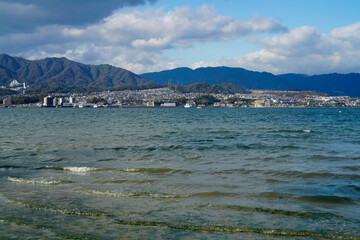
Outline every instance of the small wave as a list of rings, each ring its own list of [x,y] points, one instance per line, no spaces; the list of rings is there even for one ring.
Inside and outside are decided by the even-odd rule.
[[[238,195],[235,193],[223,192],[217,191],[214,191],[210,192],[202,192],[196,193],[192,193],[188,196],[194,197],[199,196],[199,197],[203,196],[210,197],[225,197],[234,196]]]
[[[46,179],[42,178],[32,179],[19,178],[15,177],[8,177],[8,181],[17,183],[26,184],[44,185],[56,185],[66,183],[71,183],[71,181],[55,180]]]
[[[132,221],[116,219],[115,222],[120,225],[132,226],[155,227],[171,228],[172,229],[188,231],[201,231],[221,233],[246,233],[263,235],[268,236],[296,237],[324,238],[333,239],[360,239],[360,236],[356,235],[338,235],[327,233],[311,231],[301,230],[281,229],[259,228],[253,228],[237,226],[207,225],[194,225],[178,224],[174,224],[163,222],[158,222]]]
[[[157,180],[131,180],[120,179],[116,180],[113,180],[101,181],[98,183],[105,184],[114,184],[125,183],[130,182],[128,183],[144,184],[151,184],[157,182]]]
[[[129,193],[123,192],[113,192],[109,191],[99,190],[85,188],[82,190],[91,195],[107,197],[118,198],[123,198],[142,197],[161,198],[186,198],[191,196],[187,194],[171,194],[159,193],[139,192],[127,192]]]
[[[103,212],[102,212],[78,209],[73,209],[61,208],[48,205],[35,203],[28,201],[23,201],[19,200],[11,199],[3,195],[7,202],[11,204],[22,206],[26,208],[29,208],[37,210],[45,211],[67,215],[85,216],[94,217],[102,216],[107,215],[109,215]]]
[[[163,168],[125,168],[120,171],[128,172],[139,173],[162,174],[170,173],[173,174],[179,173],[177,174],[190,174],[193,172],[186,170],[177,169]]]
[[[277,129],[271,132],[289,133],[309,133],[313,132],[312,130],[308,129],[301,130],[285,129]]]
[[[77,173],[87,173],[91,171],[96,171],[97,169],[98,168],[90,167],[64,167],[63,170],[72,172]]]

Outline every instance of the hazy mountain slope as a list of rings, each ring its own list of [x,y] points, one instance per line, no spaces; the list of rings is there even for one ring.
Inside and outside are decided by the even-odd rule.
[[[180,68],[159,72],[141,74],[140,76],[147,80],[156,82],[162,84],[166,84],[170,82],[174,84],[187,85],[199,82],[206,82],[210,84],[220,84],[226,82],[232,83],[246,89],[278,89],[285,90],[291,88],[294,84],[286,80],[277,77],[270,73],[262,72],[255,72],[240,68],[218,67],[208,67],[206,68],[200,68],[193,70],[189,68]]]
[[[274,75],[270,73],[250,71],[240,68],[216,67],[209,67],[207,68],[200,68],[193,70],[189,68],[180,68],[158,72],[141,74],[140,76],[148,80],[163,84],[171,83],[181,85],[188,85],[197,82],[205,82],[209,84],[218,84],[226,82],[234,84],[245,89],[263,89],[286,90],[294,89],[309,90],[313,90],[321,92],[325,92],[331,95],[339,95],[360,96],[360,73],[340,74],[327,74],[310,76],[302,74],[290,74]]]

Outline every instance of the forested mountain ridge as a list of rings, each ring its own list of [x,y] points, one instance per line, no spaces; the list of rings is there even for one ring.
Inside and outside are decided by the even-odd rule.
[[[110,88],[114,88],[126,86],[134,86],[150,84],[152,83],[143,79],[137,75],[127,70],[109,65],[89,65],[76,62],[63,58],[47,58],[33,61],[17,57],[12,57],[5,54],[0,54],[0,85],[5,86],[9,86],[10,82],[15,79],[19,82],[24,82],[28,85],[30,89],[55,89],[73,87],[87,87],[103,89]]]

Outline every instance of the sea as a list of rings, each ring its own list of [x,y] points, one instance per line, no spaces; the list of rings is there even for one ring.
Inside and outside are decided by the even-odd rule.
[[[0,239],[360,239],[360,109],[266,108],[101,108],[93,109],[43,108],[1,108],[0,116]]]

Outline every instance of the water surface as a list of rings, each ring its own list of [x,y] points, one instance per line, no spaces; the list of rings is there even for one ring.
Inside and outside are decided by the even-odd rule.
[[[199,238],[210,239],[360,239],[360,109],[223,109],[218,108],[196,109],[42,109],[0,109],[0,238],[11,239],[80,239],[194,239]]]

